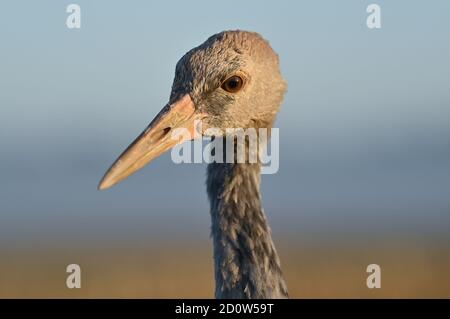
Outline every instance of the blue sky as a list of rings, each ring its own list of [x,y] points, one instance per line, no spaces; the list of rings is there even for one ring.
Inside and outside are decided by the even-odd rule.
[[[449,232],[450,213],[450,26],[448,1],[318,1],[192,1],[186,2],[98,1],[5,1],[0,12],[0,146],[2,150],[0,160],[0,237],[5,245],[25,240],[78,239],[81,233],[88,238],[114,235],[119,238],[171,234],[208,235],[209,216],[204,187],[204,165],[174,165],[167,154],[113,190],[99,193],[95,185],[113,160],[148,123],[168,99],[176,62],[187,51],[215,33],[228,29],[244,29],[260,32],[280,55],[282,71],[289,84],[287,96],[276,123],[281,136],[280,173],[263,177],[264,203],[275,232],[291,236],[327,234],[364,236],[369,233],[441,235]],[[65,27],[66,7],[70,2],[81,5],[82,25],[81,30],[70,30]],[[377,2],[381,7],[382,29],[370,31],[366,26],[366,5]]]

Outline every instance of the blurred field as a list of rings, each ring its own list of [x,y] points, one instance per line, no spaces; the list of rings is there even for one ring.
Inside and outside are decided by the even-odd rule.
[[[186,242],[167,244],[163,246],[133,247],[94,246],[75,249],[71,247],[49,249],[44,247],[36,247],[32,250],[22,249],[2,251],[0,262],[0,298],[47,298],[51,297],[68,298],[213,298],[213,282],[212,253],[209,243]],[[393,244],[388,242],[384,245],[363,245],[342,243],[307,245],[292,247],[286,241],[278,244],[288,288],[292,298],[409,298],[416,297],[427,298],[431,297],[450,298],[450,263],[449,244],[439,244],[431,246],[407,244]],[[82,288],[69,290],[65,285],[66,275],[65,268],[70,263],[80,264],[82,271]],[[382,270],[382,289],[369,290],[365,285],[367,274],[365,270],[369,263],[378,263]]]

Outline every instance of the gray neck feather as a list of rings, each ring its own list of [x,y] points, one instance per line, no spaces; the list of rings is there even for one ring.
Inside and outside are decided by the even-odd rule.
[[[216,298],[284,298],[288,297],[286,285],[282,277],[279,258],[275,249],[270,230],[261,204],[260,187],[260,164],[247,164],[213,163],[208,165],[207,176],[207,190],[211,205],[212,233],[214,252],[216,286],[215,293]]]

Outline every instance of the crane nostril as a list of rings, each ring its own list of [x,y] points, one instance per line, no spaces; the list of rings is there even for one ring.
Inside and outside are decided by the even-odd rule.
[[[160,140],[166,136],[171,130],[171,127],[167,127],[163,129],[154,133],[151,139],[152,144],[153,143]]]
[[[163,137],[168,134],[171,130],[171,127],[167,127],[163,129],[162,137]]]

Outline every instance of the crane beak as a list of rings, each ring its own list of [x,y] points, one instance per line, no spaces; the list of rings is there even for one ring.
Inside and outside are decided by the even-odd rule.
[[[98,189],[103,190],[111,187],[128,177],[143,167],[151,161],[176,145],[182,143],[187,140],[193,139],[196,135],[196,120],[201,120],[202,116],[195,112],[195,106],[188,93],[174,103],[166,105],[153,120],[149,125],[119,157],[106,173],[99,184]],[[190,134],[177,134],[177,138],[173,138],[171,131],[177,128],[184,128],[188,130]]]

